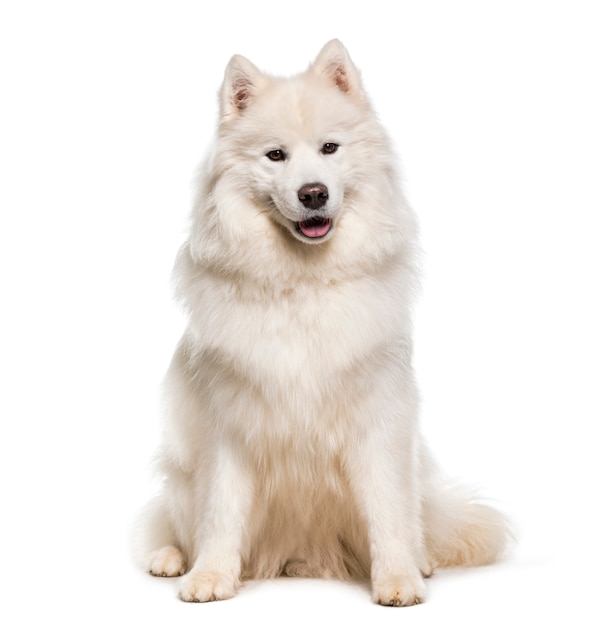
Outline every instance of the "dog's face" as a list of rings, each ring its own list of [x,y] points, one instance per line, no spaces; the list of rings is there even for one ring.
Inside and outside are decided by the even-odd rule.
[[[312,67],[303,75],[290,79],[275,79],[260,73],[248,60],[238,56],[230,61],[221,93],[221,138],[236,182],[257,206],[289,231],[295,239],[308,244],[318,244],[329,240],[333,235],[346,198],[359,183],[358,176],[359,165],[367,157],[362,154],[363,133],[358,127],[371,119],[370,110],[362,92],[356,71],[341,44],[332,42],[325,47]]]
[[[263,97],[253,108],[251,115],[262,114],[268,118],[258,139],[260,179],[257,186],[263,200],[269,204],[274,218],[287,228],[294,237],[306,243],[320,243],[332,237],[336,221],[340,218],[346,187],[352,185],[349,173],[352,150],[350,138],[338,111],[345,110],[345,98],[320,78],[313,81],[311,76],[309,81],[285,82]]]
[[[284,140],[275,144],[267,144],[270,148],[261,159],[261,168],[263,172],[261,192],[268,196],[275,219],[280,222],[298,239],[307,243],[319,243],[331,237],[343,203],[344,192],[342,167],[346,156],[346,146],[341,144],[336,136],[325,137],[322,133],[314,133],[312,138],[284,135]]]

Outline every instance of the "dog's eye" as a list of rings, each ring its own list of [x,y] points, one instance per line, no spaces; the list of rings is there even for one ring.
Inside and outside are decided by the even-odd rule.
[[[326,143],[321,147],[321,152],[324,154],[331,154],[335,153],[338,149],[339,148],[338,144],[332,143]]]
[[[269,152],[266,155],[270,160],[275,161],[281,161],[285,160],[285,153],[281,150],[280,149],[276,149]]]

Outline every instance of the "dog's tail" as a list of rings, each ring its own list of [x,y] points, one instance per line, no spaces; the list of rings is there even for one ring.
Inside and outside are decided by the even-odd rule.
[[[423,505],[426,549],[431,567],[476,566],[490,564],[500,559],[506,551],[509,543],[513,536],[506,518],[497,510],[476,500],[473,494],[458,487],[448,486],[435,479],[427,491]]]

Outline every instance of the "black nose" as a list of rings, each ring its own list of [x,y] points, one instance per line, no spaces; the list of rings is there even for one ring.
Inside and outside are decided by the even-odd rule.
[[[306,208],[314,210],[318,209],[324,206],[328,199],[328,189],[323,183],[314,183],[312,184],[307,184],[301,187],[298,192],[298,197],[300,201]]]

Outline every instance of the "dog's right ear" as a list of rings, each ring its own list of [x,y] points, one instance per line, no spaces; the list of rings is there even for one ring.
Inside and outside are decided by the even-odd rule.
[[[264,76],[255,65],[241,55],[234,55],[230,60],[226,68],[224,80],[220,93],[221,105],[221,117],[228,118],[238,115],[245,109],[252,104],[260,88],[265,80]]]

